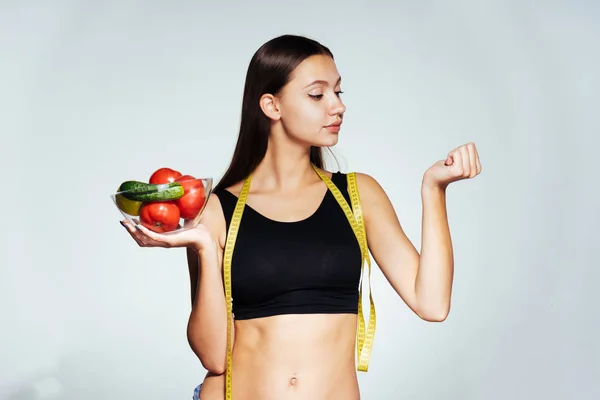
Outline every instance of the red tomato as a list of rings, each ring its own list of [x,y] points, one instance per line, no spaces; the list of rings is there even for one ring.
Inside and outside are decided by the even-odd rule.
[[[149,184],[161,184],[170,183],[181,177],[183,175],[178,171],[174,170],[170,168],[165,167],[157,170],[152,174],[149,180]]]
[[[140,221],[142,225],[151,230],[160,233],[174,231],[178,226],[180,218],[180,211],[177,205],[172,201],[167,201],[165,202],[155,202],[144,204],[140,210]]]
[[[175,201],[181,213],[181,218],[188,220],[194,219],[202,208],[206,200],[205,190],[201,180],[194,180],[195,178],[190,175],[184,175],[175,181],[180,182],[184,190],[184,195]]]

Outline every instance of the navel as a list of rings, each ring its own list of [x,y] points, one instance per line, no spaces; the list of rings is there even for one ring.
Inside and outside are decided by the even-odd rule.
[[[298,382],[298,380],[296,376],[293,376],[290,380],[289,382],[290,386],[295,387],[293,386],[297,386]]]

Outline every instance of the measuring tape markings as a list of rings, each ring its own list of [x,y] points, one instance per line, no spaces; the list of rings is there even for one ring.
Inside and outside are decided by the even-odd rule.
[[[223,259],[224,279],[227,315],[227,353],[226,360],[227,364],[226,369],[226,400],[232,400],[232,340],[233,326],[232,303],[231,268],[231,264],[234,246],[236,241],[242,216],[249,190],[251,179],[250,175],[245,181],[237,201],[231,221],[229,230],[227,236]]]
[[[366,231],[362,209],[357,186],[355,173],[349,173],[348,178],[349,193],[353,206],[354,214],[360,229],[359,228],[360,239],[363,244],[364,254],[364,258],[367,263],[368,271],[367,276],[368,280],[369,300],[370,305],[369,324],[364,339],[364,345],[362,345],[358,353],[360,355],[359,364],[359,371],[367,372],[376,326],[376,314],[370,281],[371,281],[371,260],[368,247]],[[361,286],[359,294],[359,306],[362,311],[362,285],[364,281],[364,273],[361,282]],[[362,320],[363,331],[364,333],[364,316]]]
[[[353,205],[354,215],[344,197],[332,181],[315,166],[313,166],[315,170],[328,187],[343,210],[358,240],[362,255],[361,266],[361,274],[363,278],[360,283],[358,309],[357,347],[358,361],[358,371],[367,372],[374,336],[376,324],[376,316],[374,303],[371,291],[370,280],[371,265],[364,224],[364,220],[356,182],[356,173],[351,173],[347,174],[348,184],[348,191],[350,195],[351,202]],[[364,281],[364,261],[366,260],[368,267],[367,277],[369,281],[369,295],[370,305],[369,326],[365,329],[364,313],[362,306],[362,289]]]
[[[371,290],[370,279],[371,265],[364,224],[364,220],[357,188],[355,172],[347,174],[348,186],[353,212],[342,194],[329,177],[322,173],[317,167],[313,165],[315,171],[332,193],[344,212],[358,241],[361,252],[361,276],[359,292],[357,338],[358,371],[367,372],[375,330],[376,322],[375,308]],[[228,232],[223,259],[223,269],[227,316],[227,342],[225,400],[232,400],[232,338],[233,328],[231,270],[231,264],[234,248],[249,190],[251,179],[251,173],[245,180],[236,204]],[[366,330],[362,306],[362,289],[364,276],[364,264],[366,260],[368,267],[368,271],[370,308],[369,323]]]

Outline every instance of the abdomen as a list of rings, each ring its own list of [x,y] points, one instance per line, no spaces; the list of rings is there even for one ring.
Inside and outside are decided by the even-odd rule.
[[[235,400],[298,400],[302,399],[323,400],[359,400],[359,394],[355,366],[355,348],[356,314],[313,314],[311,315],[287,315],[244,321],[237,321],[233,359],[233,390]]]

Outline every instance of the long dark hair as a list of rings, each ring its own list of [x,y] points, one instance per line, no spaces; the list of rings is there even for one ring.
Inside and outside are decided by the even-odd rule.
[[[263,113],[259,103],[261,96],[266,93],[275,95],[289,82],[291,73],[305,59],[314,55],[327,55],[333,58],[333,54],[327,47],[312,39],[295,35],[283,35],[270,40],[262,45],[252,57],[247,72],[243,96],[240,127],[237,142],[230,165],[214,190],[224,189],[246,178],[259,164],[263,159],[266,153],[270,131],[270,123],[268,117]],[[320,168],[324,167],[322,148],[313,146],[310,150],[310,161]]]

